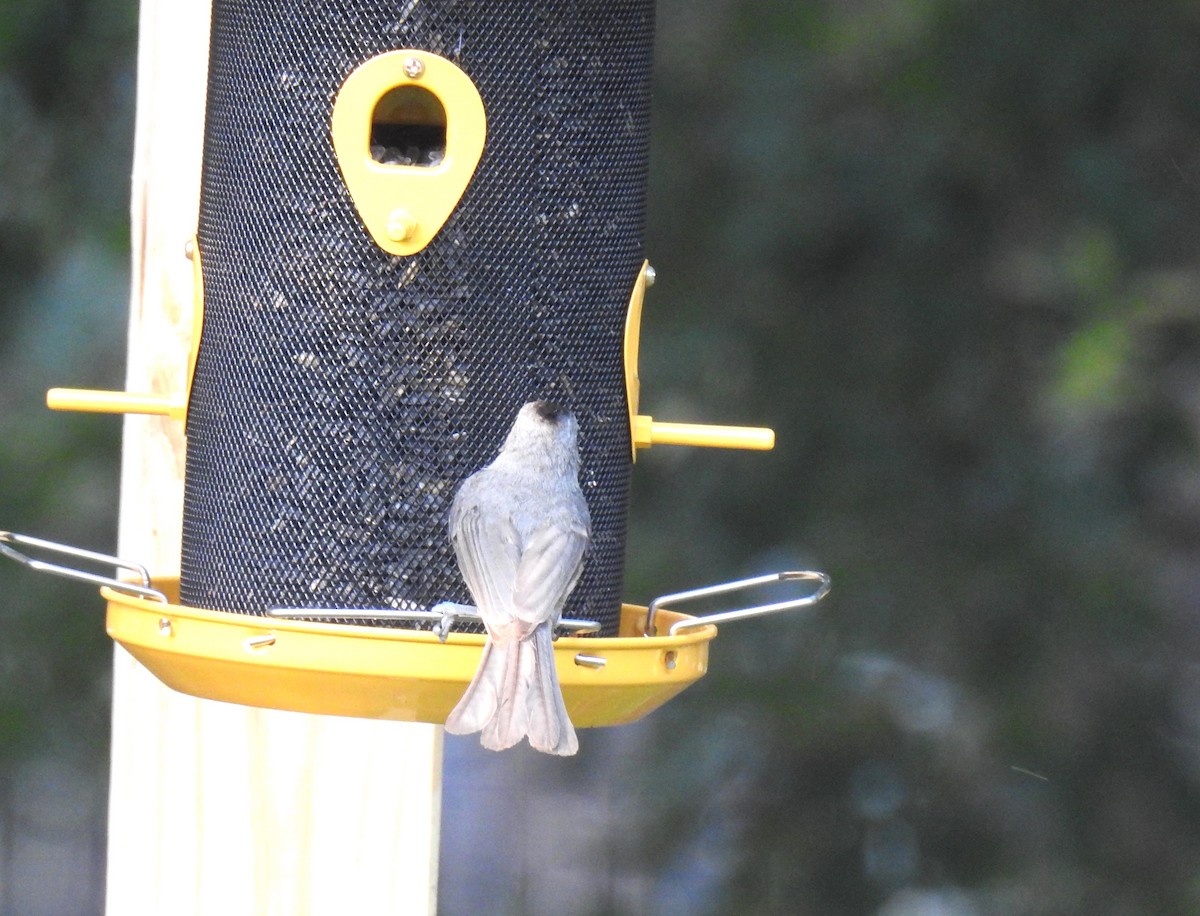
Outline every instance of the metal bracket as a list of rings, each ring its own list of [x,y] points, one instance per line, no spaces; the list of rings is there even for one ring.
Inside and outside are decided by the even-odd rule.
[[[655,617],[659,608],[669,604],[676,604],[778,582],[795,581],[814,581],[820,583],[815,592],[796,598],[769,604],[723,611],[703,616],[676,621],[669,629],[669,635],[674,636],[681,631],[698,627],[771,614],[783,611],[812,606],[824,598],[831,588],[831,578],[825,573],[813,571],[787,571],[704,587],[658,597],[650,603],[647,613],[645,627],[645,636],[652,637],[656,635]]]
[[[167,603],[167,596],[151,586],[151,577],[146,567],[140,564],[128,562],[112,556],[20,534],[0,531],[0,553],[33,570],[105,586],[119,592]],[[135,572],[141,580],[141,585],[69,566],[38,559],[18,550],[17,546],[40,551],[47,554],[70,557],[76,559]]]
[[[277,618],[322,621],[340,619],[393,620],[420,622],[428,622],[440,641],[444,643],[454,623],[459,619],[482,624],[482,618],[474,606],[446,601],[435,605],[430,610],[416,609],[350,609],[272,608],[267,611],[268,616]],[[559,619],[556,629],[575,636],[598,632],[602,626],[596,621],[573,619]]]

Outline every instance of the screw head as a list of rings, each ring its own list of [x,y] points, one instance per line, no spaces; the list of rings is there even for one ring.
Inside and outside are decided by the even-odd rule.
[[[654,267],[650,265],[647,265],[644,272],[646,287],[652,287],[656,280],[656,271]]]
[[[398,208],[390,213],[386,231],[389,238],[396,242],[401,242],[411,238],[417,231],[417,222],[410,212],[402,208]]]
[[[410,57],[405,60],[403,64],[403,72],[411,79],[417,79],[423,75],[425,68],[424,62],[415,57]]]

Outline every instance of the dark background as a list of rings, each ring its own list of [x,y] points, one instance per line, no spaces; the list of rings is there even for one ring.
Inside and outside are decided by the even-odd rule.
[[[662,0],[660,13],[647,251],[660,277],[647,302],[642,341],[643,411],[661,419],[769,425],[779,436],[771,454],[656,447],[639,457],[628,551],[628,600],[781,568],[818,567],[834,575],[834,593],[812,614],[723,627],[705,679],[638,726],[584,733],[578,759],[483,755],[469,739],[448,739],[441,893],[443,912],[915,914],[1184,914],[1200,912],[1200,167],[1200,8],[1191,2],[894,0],[823,2]],[[119,420],[47,412],[45,388],[123,384],[136,9],[128,0],[6,0],[0,25],[0,526],[106,551],[115,546]],[[102,908],[110,649],[94,591],[2,564],[0,582],[0,913],[99,913]]]

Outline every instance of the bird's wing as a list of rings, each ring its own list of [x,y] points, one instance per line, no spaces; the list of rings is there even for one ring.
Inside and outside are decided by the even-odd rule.
[[[464,501],[455,505],[451,528],[451,538],[461,572],[485,625],[491,630],[508,624],[513,616],[512,597],[521,555],[518,533],[509,514],[499,515],[482,511],[478,502]]]
[[[580,524],[556,525],[552,524],[537,529],[527,540],[516,571],[512,597],[512,613],[517,618],[535,625],[548,620],[556,622],[562,607],[582,572],[583,560],[589,541],[588,529]]]

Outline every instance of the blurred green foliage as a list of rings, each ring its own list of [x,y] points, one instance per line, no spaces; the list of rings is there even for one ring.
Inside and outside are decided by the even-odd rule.
[[[673,757],[675,814],[654,845],[721,827],[735,859],[711,912],[869,912],[1072,913],[1188,913],[1200,910],[1194,653],[1200,511],[1200,318],[1196,224],[1200,223],[1200,12],[1192,3],[868,2],[662,3],[649,253],[661,276],[646,309],[642,373],[647,413],[775,426],[780,441],[773,455],[653,452],[638,465],[630,566],[641,595],[803,562],[831,571],[836,589],[811,619],[727,628],[715,646],[706,684],[664,711],[664,735],[692,729]],[[712,717],[734,716],[737,742],[716,740]]]
[[[965,0],[662,0],[647,251],[658,272],[642,328],[643,410],[661,419],[772,425],[780,444],[769,454],[654,448],[638,458],[629,546],[629,598],[803,564],[832,572],[836,590],[816,614],[724,628],[708,676],[645,724],[656,752],[630,756],[620,778],[639,817],[614,853],[627,871],[650,870],[663,887],[698,886],[712,913],[1186,914],[1200,911],[1200,667],[1200,306],[1200,7],[1182,0],[976,3]],[[0,526],[110,550],[115,529],[117,421],[46,414],[41,394],[53,384],[119,386],[122,373],[135,12],[131,2],[17,0],[0,14],[0,407]],[[0,565],[0,779],[7,784],[21,759],[54,754],[76,765],[103,793],[109,650],[90,591]]]
[[[90,2],[48,3],[8,2],[0,15],[0,320],[5,328],[0,344],[0,527],[112,552],[115,547],[119,420],[52,414],[44,407],[44,390],[55,385],[118,387],[123,376],[128,280],[128,220],[136,7],[131,3]],[[110,646],[102,627],[103,610],[90,589],[27,572],[6,561],[0,567],[0,785],[9,796],[19,788],[21,768],[32,761],[57,760],[89,788],[101,816],[107,771]],[[15,900],[0,892],[0,909],[10,912]],[[16,876],[6,874],[0,884],[9,887]]]

